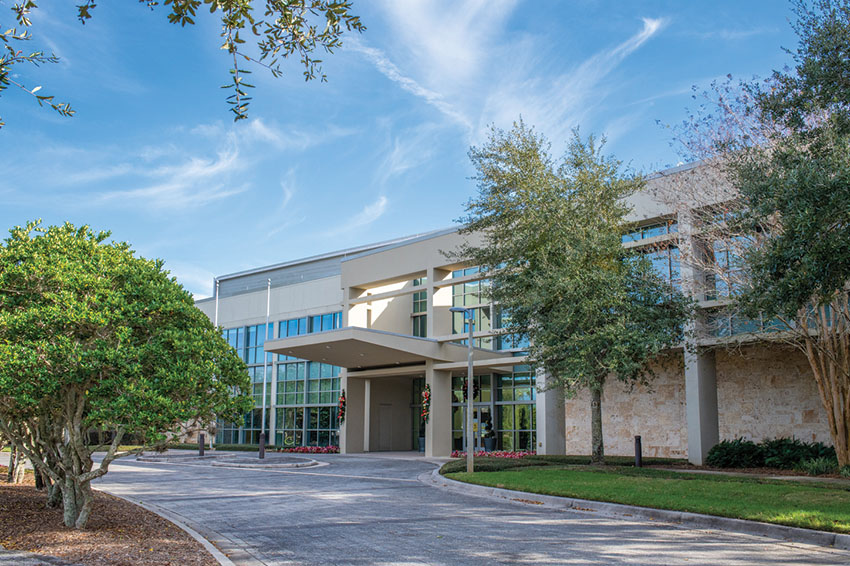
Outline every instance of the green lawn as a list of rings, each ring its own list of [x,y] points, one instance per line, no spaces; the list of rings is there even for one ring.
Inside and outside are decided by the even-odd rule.
[[[585,466],[555,466],[551,465],[472,473],[458,472],[445,474],[452,479],[488,486],[544,494],[635,505],[653,508],[686,511],[850,534],[850,482],[843,486],[785,481],[676,473],[658,470],[615,467],[598,469]]]

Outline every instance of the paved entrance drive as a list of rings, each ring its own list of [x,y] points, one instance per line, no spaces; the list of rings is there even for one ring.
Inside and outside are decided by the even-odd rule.
[[[618,564],[675,565],[810,565],[850,563],[850,553],[812,546],[788,544],[754,536],[692,530],[658,523],[607,518],[577,511],[562,511],[462,495],[422,484],[416,477],[435,468],[422,459],[383,458],[376,456],[314,455],[315,459],[330,465],[296,469],[256,469],[215,467],[201,463],[155,463],[126,460],[113,463],[110,473],[96,484],[100,489],[160,506],[176,514],[228,551],[241,546],[245,552],[231,556],[238,565],[422,565],[569,564],[598,565]]]

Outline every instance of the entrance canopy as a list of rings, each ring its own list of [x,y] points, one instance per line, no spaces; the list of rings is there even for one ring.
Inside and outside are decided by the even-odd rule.
[[[286,355],[317,362],[322,362],[354,370],[416,364],[432,361],[440,363],[458,363],[466,361],[468,352],[467,346],[425,338],[421,338],[372,329],[356,327],[347,327],[339,329],[266,341],[264,348],[266,352]],[[475,348],[473,352],[475,361],[496,360],[504,355],[497,352]]]

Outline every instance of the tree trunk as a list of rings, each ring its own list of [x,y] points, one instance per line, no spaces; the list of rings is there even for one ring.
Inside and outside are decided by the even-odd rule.
[[[59,482],[53,482],[48,484],[48,492],[46,506],[49,508],[58,508],[62,501],[62,491]]]
[[[13,444],[10,449],[10,454],[8,467],[7,472],[7,476],[6,483],[12,483],[14,478],[15,469],[16,461],[16,453],[17,453],[15,445]]]
[[[77,493],[73,481],[67,478],[61,488],[62,493],[63,515],[63,520],[66,527],[75,527],[78,513]]]
[[[40,491],[44,490],[46,486],[45,481],[41,473],[36,469],[34,469],[35,488]]]
[[[604,447],[602,423],[602,387],[591,387],[591,417],[592,447],[591,462],[594,464],[604,464]]]
[[[75,528],[80,529],[85,528],[91,512],[93,504],[93,496],[90,484],[89,482],[85,482],[79,485],[77,492],[78,500],[78,515],[76,519]]]
[[[850,308],[846,296],[841,295],[827,307],[814,305],[811,311],[803,310],[798,316],[798,324],[802,330],[802,348],[808,360],[815,379],[826,415],[839,466],[850,466]]]
[[[26,458],[23,453],[19,451],[17,455],[16,463],[14,472],[13,483],[20,484],[24,482],[26,470],[25,464]]]

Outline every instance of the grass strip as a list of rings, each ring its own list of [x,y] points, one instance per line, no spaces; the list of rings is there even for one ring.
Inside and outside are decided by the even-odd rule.
[[[535,493],[633,505],[661,509],[684,511],[841,533],[850,533],[850,482],[845,486],[723,476],[711,476],[632,468],[596,468],[549,465],[545,467],[523,467],[499,471],[467,473],[461,472],[444,474],[452,479],[487,486]]]

